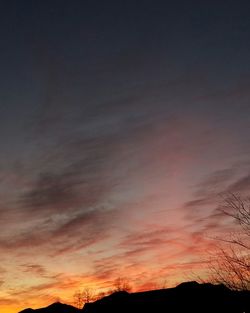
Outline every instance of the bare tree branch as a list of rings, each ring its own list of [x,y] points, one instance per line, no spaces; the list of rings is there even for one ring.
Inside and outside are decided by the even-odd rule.
[[[250,290],[250,203],[249,199],[242,199],[239,195],[231,194],[225,199],[224,206],[219,210],[224,214],[230,217],[237,222],[241,230],[227,236],[229,238],[215,238],[223,244],[212,259],[211,257],[209,265],[210,275],[211,273],[210,279],[215,283],[222,283],[231,289],[240,290]]]

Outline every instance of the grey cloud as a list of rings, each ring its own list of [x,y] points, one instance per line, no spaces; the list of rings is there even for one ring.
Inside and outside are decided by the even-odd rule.
[[[248,197],[250,194],[250,175],[248,172],[247,174],[240,178],[229,186],[228,191],[229,192],[244,193],[242,194],[248,193]]]
[[[229,168],[215,171],[206,178],[204,179],[198,184],[194,186],[195,190],[193,194],[193,199],[184,203],[183,208],[191,210],[198,210],[205,206],[209,205],[213,208],[218,206],[223,198],[228,194],[232,192],[245,192],[249,190],[250,184],[250,176],[249,174],[239,177],[239,175],[241,168],[241,164],[238,164],[237,168],[233,165]],[[243,169],[245,172],[245,166],[243,163]]]
[[[76,132],[73,136],[64,134],[57,144],[52,145],[52,149],[47,151],[41,160],[37,163],[38,171],[35,167],[32,171],[32,177],[29,181],[25,190],[17,200],[21,205],[23,209],[32,210],[33,213],[41,214],[45,211],[51,214],[58,211],[63,212],[69,210],[73,211],[80,207],[87,209],[103,201],[105,197],[112,189],[116,185],[120,183],[124,177],[119,176],[119,182],[115,176],[115,172],[120,170],[125,157],[129,157],[131,162],[131,155],[135,155],[141,140],[144,135],[151,132],[150,122],[137,121],[132,119],[129,123],[125,123],[121,126],[115,124],[108,130],[104,127],[102,133],[93,129],[93,133],[86,134],[82,131]],[[119,157],[120,149],[124,155]],[[125,148],[129,144],[129,149]]]
[[[21,198],[21,201],[25,207],[30,207],[34,210],[36,210],[37,206],[40,210],[44,207],[50,207],[53,211],[53,207],[65,207],[72,206],[72,202],[75,203],[77,195],[76,188],[80,183],[79,176],[75,173],[69,173],[62,173],[58,174],[54,173],[40,173],[39,176],[30,190],[25,193]]]
[[[203,197],[208,195],[210,194],[214,194],[222,192],[230,183],[234,177],[236,173],[236,169],[232,167],[233,168],[229,168],[215,171],[206,178],[199,184],[198,188],[195,192],[195,196],[199,197]]]
[[[162,227],[157,230],[148,230],[140,233],[136,232],[128,235],[119,243],[119,248],[125,249],[122,255],[123,258],[137,257],[144,254],[159,248],[160,247],[169,247],[176,244],[175,243],[179,236],[178,232],[181,230],[173,227]]]
[[[27,249],[21,253],[29,253],[29,249],[33,250],[38,249],[41,251],[46,251],[46,255],[54,256],[86,248],[107,238],[109,233],[111,216],[116,217],[115,213],[108,210],[92,210],[91,212],[79,213],[72,217],[68,216],[66,220],[57,224],[49,223],[46,228],[46,225],[30,228],[26,232],[22,233],[16,234],[10,238],[1,238],[0,243],[0,249],[3,251],[16,250],[18,254],[19,248],[25,248]],[[36,270],[42,270],[37,268],[36,268]]]
[[[225,216],[221,211],[221,207],[224,203],[224,199],[231,193],[239,194],[245,196],[249,196],[250,180],[250,175],[248,174],[249,169],[247,165],[242,163],[242,171],[239,163],[237,167],[233,165],[231,168],[216,171],[210,175],[199,184],[196,186],[196,190],[193,194],[193,199],[185,203],[182,207],[184,210],[186,218],[190,223],[191,227],[193,225],[200,226],[200,233],[210,233],[222,232],[228,230],[225,224]],[[242,176],[242,172],[247,172],[247,174]],[[241,173],[241,176],[238,174]]]
[[[91,211],[78,214],[67,221],[53,232],[53,237],[61,237],[61,236],[69,233],[71,234],[80,231],[85,227],[91,225],[89,226],[94,226],[94,224],[98,224],[98,227],[101,222],[102,222],[104,226],[105,222],[105,214],[108,214],[108,209],[105,213],[100,210],[96,209]]]
[[[70,209],[76,211],[79,207],[87,209],[102,201],[104,196],[112,187],[113,182],[107,168],[107,164],[112,150],[113,144],[112,139],[106,138],[92,138],[94,139],[75,138],[74,140],[70,139],[60,145],[62,149],[52,152],[50,151],[43,161],[40,171],[34,170],[34,178],[31,179],[26,189],[17,200],[25,208],[42,213],[42,210],[46,210],[52,214],[57,211],[63,212]]]
[[[183,206],[183,208],[188,209],[194,210],[210,203],[211,203],[211,199],[207,198],[199,198],[197,199],[191,200],[186,202]]]

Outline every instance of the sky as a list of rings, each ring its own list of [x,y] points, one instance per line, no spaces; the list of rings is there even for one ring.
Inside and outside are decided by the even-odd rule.
[[[230,192],[249,195],[250,181],[250,40],[250,1],[190,1],[53,0],[34,1],[3,0],[0,4],[0,219],[0,312],[15,313],[24,308],[45,306],[57,300],[72,304],[74,291],[88,287],[102,291],[110,288],[117,277],[126,277],[132,285],[134,291],[152,289],[164,285],[170,287],[190,278],[193,273],[203,276],[208,251],[216,245],[212,237],[223,234],[232,229],[231,221],[217,212],[224,195]]]

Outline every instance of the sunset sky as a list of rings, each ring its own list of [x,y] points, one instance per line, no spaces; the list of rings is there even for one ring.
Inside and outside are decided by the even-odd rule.
[[[100,290],[109,289],[116,277],[127,277],[135,290],[153,289],[162,285],[173,286],[182,281],[190,279],[191,275],[204,275],[204,262],[215,243],[211,238],[232,228],[231,221],[217,213],[224,194],[233,192],[250,195],[250,1],[213,0],[207,1],[68,0],[22,0],[2,0],[0,4],[0,184],[0,313],[15,313],[24,308],[45,306],[57,300],[71,304],[74,292],[87,286]]]

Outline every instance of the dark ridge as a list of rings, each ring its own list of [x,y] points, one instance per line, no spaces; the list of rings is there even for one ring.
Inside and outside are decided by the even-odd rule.
[[[184,282],[176,286],[178,287],[175,288],[196,288],[200,286],[200,284],[198,282],[194,281],[187,281],[189,282]]]
[[[243,292],[233,291],[227,288],[223,285],[201,284],[194,282],[187,282],[181,284],[174,288],[165,289],[133,293],[116,293],[92,303],[86,304],[83,309],[83,313],[102,313],[106,312],[111,313],[140,312],[152,312],[156,313],[161,312],[168,313],[181,313],[185,312],[200,313],[200,312],[207,313],[250,313],[250,292]]]
[[[65,304],[59,303],[61,302],[56,302],[46,307],[38,309],[31,309],[29,308],[19,312],[20,313],[78,313],[83,311],[72,306]]]
[[[167,313],[183,313],[187,312],[198,313],[250,313],[250,291],[232,291],[223,285],[201,284],[194,282],[187,282],[181,284],[174,288],[163,289],[157,290],[133,293],[128,293],[124,291],[114,293],[92,303],[85,304],[82,310],[77,309],[71,306],[59,303],[55,303],[45,308],[35,310],[29,309],[19,312],[20,313],[64,313],[124,313],[142,312]]]

